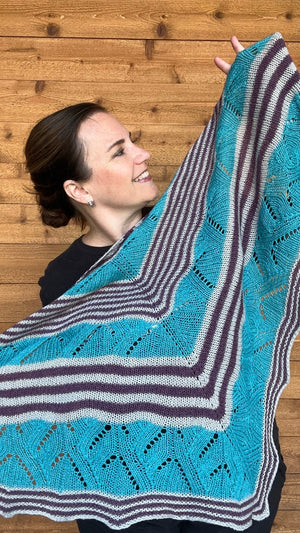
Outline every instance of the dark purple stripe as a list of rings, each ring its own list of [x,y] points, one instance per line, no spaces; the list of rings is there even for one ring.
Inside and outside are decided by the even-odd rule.
[[[196,418],[209,418],[213,420],[219,421],[224,411],[223,406],[213,409],[197,407],[177,407],[155,404],[147,402],[131,403],[129,402],[124,404],[115,402],[114,403],[98,400],[94,400],[86,399],[72,402],[72,401],[59,404],[56,402],[54,397],[53,402],[33,403],[29,405],[1,406],[1,415],[3,418],[20,416],[34,412],[51,412],[70,416],[70,412],[80,413],[83,409],[87,409],[92,417],[93,411],[104,411],[113,415],[126,415],[138,412],[145,412],[154,414],[166,418],[170,417],[185,418],[191,417]]]
[[[233,342],[232,344],[236,349],[232,348],[231,355],[232,366],[235,366],[236,358],[238,354],[237,351],[239,335],[243,313],[242,301],[239,301],[239,297],[242,293],[242,280],[240,279],[233,293],[230,306],[220,334],[220,343],[216,353],[215,364],[211,374],[214,382],[215,382],[218,371],[219,371],[220,365],[224,360],[224,353],[227,352],[226,341],[228,337],[228,333],[232,324],[232,318],[238,304],[239,311],[236,317],[236,324],[232,333]],[[208,356],[213,339],[214,329],[213,320],[207,334],[207,340],[202,347],[201,354],[205,354]],[[200,375],[203,373],[207,357],[200,357],[193,368],[196,375]],[[226,296],[227,297],[225,287],[218,301]],[[223,305],[225,301],[222,300]],[[216,320],[218,318],[216,314]]]
[[[209,392],[214,392],[209,385],[205,387],[198,386],[184,387],[182,386],[170,387],[166,385],[152,384],[151,383],[145,384],[129,384],[101,383],[94,381],[91,376],[88,381],[76,382],[74,383],[66,382],[62,384],[57,384],[42,386],[36,385],[28,387],[19,388],[13,387],[8,390],[4,390],[0,391],[0,398],[9,398],[24,397],[24,402],[27,396],[37,398],[44,395],[52,395],[83,392],[104,393],[108,393],[117,394],[121,396],[131,394],[143,394],[148,395],[157,394],[166,397],[170,397],[175,399],[179,397],[194,398],[210,398]],[[93,405],[93,399],[89,399],[91,406]],[[227,382],[223,390],[227,389],[228,385]],[[193,381],[197,383],[196,376]],[[2,406],[0,406],[0,415],[2,410]],[[229,376],[231,375],[232,369],[230,369]],[[162,404],[165,401],[161,400]]]
[[[226,350],[226,346],[221,343],[214,364],[210,377],[209,382],[203,390],[201,397],[207,398],[211,397],[214,391],[218,389],[218,399],[223,409],[222,414],[219,407],[219,413],[224,417],[226,402],[226,393],[232,392],[229,388],[229,382],[232,378],[233,371],[236,371],[237,359],[241,355],[238,351],[239,340],[241,332],[238,332],[236,327],[233,339],[230,358]],[[222,379],[218,384],[218,373],[225,356],[229,357],[226,370]],[[243,306],[240,302],[240,306],[237,324],[240,326],[243,313]],[[227,329],[224,328],[224,332],[229,330]],[[198,369],[196,364],[196,370]]]
[[[81,374],[92,374],[94,375],[113,374],[125,376],[135,376],[146,375],[148,374],[152,376],[169,375],[172,379],[174,376],[183,377],[195,377],[195,376],[188,364],[184,367],[176,367],[176,358],[174,357],[175,365],[167,365],[148,367],[150,366],[126,367],[115,364],[102,364],[100,361],[99,364],[68,366],[68,361],[72,365],[73,359],[66,360],[65,366],[50,368],[43,368],[27,371],[24,365],[24,371],[15,372],[8,374],[0,374],[0,383],[11,380],[13,384],[14,380],[26,379],[40,379],[46,377],[50,379],[63,375],[69,376]],[[101,362],[101,357],[98,358]]]

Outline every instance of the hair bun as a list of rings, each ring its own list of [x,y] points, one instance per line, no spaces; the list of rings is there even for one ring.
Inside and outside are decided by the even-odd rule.
[[[52,226],[52,227],[56,228],[67,225],[72,217],[60,209],[49,209],[42,207],[40,207],[41,218],[43,223],[46,225]]]

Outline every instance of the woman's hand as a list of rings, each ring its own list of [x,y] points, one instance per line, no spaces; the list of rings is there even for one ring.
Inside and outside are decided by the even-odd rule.
[[[214,60],[217,67],[221,70],[227,75],[230,69],[231,65],[219,57],[215,57]],[[231,39],[231,43],[234,51],[237,54],[243,50],[245,49],[234,35]]]

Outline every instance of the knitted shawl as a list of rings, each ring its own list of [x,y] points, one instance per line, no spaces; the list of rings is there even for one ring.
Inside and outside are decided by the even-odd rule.
[[[278,32],[238,54],[228,76],[223,94],[207,127],[187,155],[166,192],[147,217],[117,243],[66,294],[0,335],[0,511],[6,518],[18,513],[41,514],[58,521],[93,517],[118,530],[143,520],[166,518],[198,520],[242,530],[269,515],[267,498],[279,464],[272,434],[276,406],[280,395],[289,378],[288,356],[299,327],[300,162],[299,141],[300,134],[299,75]]]

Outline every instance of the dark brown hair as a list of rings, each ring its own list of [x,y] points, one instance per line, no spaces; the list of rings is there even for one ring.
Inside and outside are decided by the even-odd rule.
[[[83,146],[78,137],[78,131],[82,122],[94,114],[100,112],[106,112],[106,109],[96,103],[84,102],[64,108],[44,118],[35,125],[30,133],[25,146],[26,167],[31,177],[37,202],[40,208],[41,217],[44,224],[56,227],[67,225],[71,218],[75,218],[84,226],[85,220],[72,204],[63,187],[64,181],[71,179],[81,182],[87,181],[91,175],[92,171],[85,162]]]

